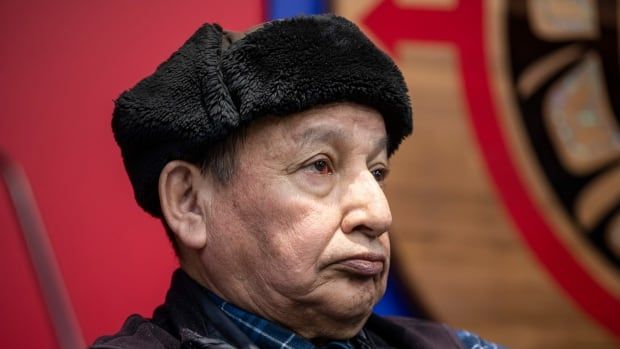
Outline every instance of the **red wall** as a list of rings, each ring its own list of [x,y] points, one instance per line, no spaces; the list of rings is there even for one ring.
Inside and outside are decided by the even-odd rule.
[[[241,30],[262,21],[262,2],[237,0],[199,1],[49,1],[2,1],[0,7],[0,150],[22,164],[29,177],[86,340],[90,342],[99,335],[115,331],[130,312],[148,315],[162,300],[170,274],[176,263],[160,225],[137,207],[123,168],[119,151],[113,140],[110,124],[113,101],[119,93],[150,73],[202,23],[216,21],[226,28]],[[3,187],[0,186],[0,314],[0,341],[5,348],[30,348],[53,347],[54,339],[26,253]]]

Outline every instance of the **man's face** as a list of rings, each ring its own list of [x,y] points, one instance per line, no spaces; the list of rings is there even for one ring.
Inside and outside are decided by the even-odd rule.
[[[390,248],[387,231],[392,221],[390,210],[382,188],[388,165],[386,132],[381,114],[372,109],[353,104],[334,104],[283,118],[270,117],[257,122],[248,129],[247,138],[238,149],[236,171],[231,183],[203,188],[198,197],[206,211],[207,244],[201,255],[207,287],[237,305],[292,329],[308,338],[325,338],[350,337],[358,331],[376,303],[384,293],[389,266]]]

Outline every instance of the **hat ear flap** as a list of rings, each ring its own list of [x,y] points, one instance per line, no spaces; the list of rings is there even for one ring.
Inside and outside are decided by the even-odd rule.
[[[206,45],[204,52],[205,56],[204,64],[206,64],[201,82],[202,86],[202,101],[208,118],[210,122],[211,131],[216,138],[220,138],[227,134],[229,130],[237,127],[239,123],[239,112],[232,99],[221,70],[223,40],[229,40],[224,36],[222,28],[216,24],[209,27],[207,32]]]

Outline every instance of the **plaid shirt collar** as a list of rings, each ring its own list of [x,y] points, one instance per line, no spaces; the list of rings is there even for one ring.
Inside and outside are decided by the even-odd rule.
[[[316,348],[312,343],[291,331],[258,316],[243,310],[209,292],[208,294],[210,298],[239,328],[243,332],[259,347],[265,349],[312,349]],[[332,341],[321,348],[340,349],[354,349],[354,346],[348,341]]]

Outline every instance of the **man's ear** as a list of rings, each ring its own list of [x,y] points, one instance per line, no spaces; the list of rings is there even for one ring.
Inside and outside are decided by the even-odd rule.
[[[161,207],[164,218],[180,243],[192,249],[202,249],[206,244],[206,229],[204,219],[205,208],[201,207],[204,203],[200,201],[199,192],[205,184],[205,179],[201,171],[197,166],[184,161],[175,160],[168,163],[162,170],[160,174],[158,187]]]

